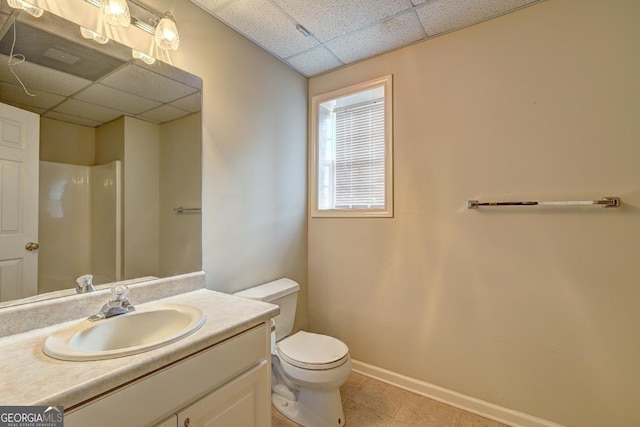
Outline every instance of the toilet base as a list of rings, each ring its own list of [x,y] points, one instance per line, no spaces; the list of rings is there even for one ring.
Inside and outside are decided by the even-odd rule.
[[[293,401],[272,392],[272,403],[275,408],[286,417],[299,424],[305,427],[339,427],[344,426],[345,421],[339,389],[333,390],[315,390],[303,388],[298,391],[298,401]]]

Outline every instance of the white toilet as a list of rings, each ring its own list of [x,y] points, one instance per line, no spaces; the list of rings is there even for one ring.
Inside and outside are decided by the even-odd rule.
[[[288,418],[306,427],[330,427],[343,426],[345,421],[339,388],[347,379],[351,371],[351,361],[347,346],[341,341],[333,337],[301,331],[290,336],[294,322],[299,286],[295,281],[284,278],[235,293],[234,295],[279,305],[281,312],[275,319],[275,331],[272,335],[272,402],[276,409]]]

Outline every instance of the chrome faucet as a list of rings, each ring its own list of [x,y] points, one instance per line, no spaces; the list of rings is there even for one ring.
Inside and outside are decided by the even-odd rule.
[[[136,309],[126,298],[127,293],[128,294],[129,290],[128,286],[121,284],[111,288],[111,298],[101,309],[98,313],[89,317],[88,320],[95,321],[127,313]]]
[[[96,290],[92,283],[93,275],[89,274],[86,274],[81,276],[76,279],[77,284],[76,291],[79,294],[90,292],[92,292]]]

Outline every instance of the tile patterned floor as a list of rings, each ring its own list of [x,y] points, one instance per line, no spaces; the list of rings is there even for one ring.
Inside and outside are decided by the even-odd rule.
[[[353,372],[341,389],[346,422],[346,427],[503,427],[508,426],[455,408]],[[298,427],[299,425],[289,420],[272,407],[272,427]]]

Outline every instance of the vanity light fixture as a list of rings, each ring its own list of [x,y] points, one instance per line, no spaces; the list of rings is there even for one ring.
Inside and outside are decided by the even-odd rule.
[[[101,8],[103,17],[106,22],[114,26],[129,27],[131,23],[131,16],[127,0],[102,0],[102,6]]]
[[[157,46],[163,49],[170,50],[177,50],[179,45],[179,35],[176,23],[174,17],[170,12],[166,12],[157,25],[155,31],[155,41]]]
[[[177,50],[180,42],[179,35],[175,19],[171,12],[159,13],[150,9],[136,0],[84,0],[94,6],[100,8],[102,17],[104,21],[111,25],[125,27],[134,26],[154,36],[155,45],[164,50]],[[24,0],[7,0],[10,2],[22,1]]]
[[[132,49],[132,55],[133,57],[141,60],[147,64],[150,65],[154,63],[155,63],[156,59],[151,56],[134,49]]]
[[[83,37],[87,39],[91,39],[95,41],[100,44],[106,44],[109,40],[109,38],[103,35],[91,30],[81,26],[80,31]]]
[[[13,8],[17,9],[21,9],[25,11],[31,15],[37,18],[41,17],[45,11],[38,7],[32,5],[22,0],[8,0],[8,5]]]

